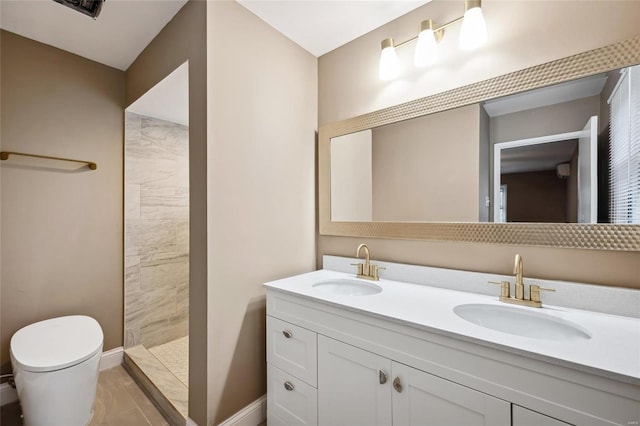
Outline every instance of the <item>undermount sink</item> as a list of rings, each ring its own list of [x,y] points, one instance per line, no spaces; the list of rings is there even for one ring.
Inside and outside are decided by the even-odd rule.
[[[320,291],[337,295],[348,296],[363,296],[376,294],[382,291],[381,287],[375,284],[364,281],[349,279],[333,279],[331,280],[323,281],[312,285],[312,287]]]
[[[455,314],[465,320],[486,328],[523,337],[548,340],[573,340],[590,339],[591,335],[587,330],[575,323],[543,313],[534,312],[527,309],[520,309],[511,307],[486,304],[466,304],[457,306],[453,309]]]

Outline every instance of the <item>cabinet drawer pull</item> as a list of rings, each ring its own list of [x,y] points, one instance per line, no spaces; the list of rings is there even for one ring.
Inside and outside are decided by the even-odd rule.
[[[387,381],[387,375],[383,370],[379,370],[379,383],[381,384],[385,384]]]
[[[393,386],[395,390],[399,393],[401,393],[403,389],[401,382],[399,377],[396,377],[393,382]]]
[[[287,381],[285,382],[284,383],[284,388],[288,391],[292,391],[294,390],[294,386],[291,382]]]
[[[288,339],[292,337],[293,335],[293,333],[291,331],[287,330],[283,330],[282,332],[285,337],[286,338]]]

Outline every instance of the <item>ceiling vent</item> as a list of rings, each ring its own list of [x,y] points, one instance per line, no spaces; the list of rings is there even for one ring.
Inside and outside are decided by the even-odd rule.
[[[102,5],[105,0],[53,0],[58,3],[59,3],[84,14],[90,16],[95,19],[97,18],[101,11]]]

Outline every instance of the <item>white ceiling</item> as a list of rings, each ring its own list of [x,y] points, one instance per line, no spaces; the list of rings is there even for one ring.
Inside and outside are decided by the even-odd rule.
[[[186,62],[179,67],[152,88],[127,108],[127,111],[149,117],[153,117],[162,120],[181,124],[187,126],[189,125],[189,109],[188,62]]]
[[[429,2],[430,0],[319,0],[236,0],[242,5],[251,11],[280,32],[315,56],[318,57],[343,45]]]
[[[103,5],[101,13],[96,20],[81,13],[50,0],[0,0],[0,28],[110,66],[125,71],[142,51],[188,0],[107,0]]]
[[[506,149],[501,151],[501,174],[531,172],[555,170],[558,164],[571,162],[574,153],[578,145],[578,140],[571,140],[561,141]]]
[[[106,0],[100,14],[96,20],[51,0],[0,0],[0,28],[125,71],[147,45],[184,5],[187,0]],[[248,0],[239,0],[241,4],[277,30],[314,55],[320,56],[426,3],[430,0]]]
[[[607,74],[600,74],[525,92],[503,97],[487,101],[483,105],[489,116],[494,117],[535,108],[562,103],[593,96],[599,95],[603,89],[607,79]]]

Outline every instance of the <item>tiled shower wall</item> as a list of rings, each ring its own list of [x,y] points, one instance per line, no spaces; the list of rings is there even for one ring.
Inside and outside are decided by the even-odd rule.
[[[188,335],[189,231],[189,198],[188,127],[127,112],[125,119],[125,249],[125,348],[142,344],[148,348]]]

